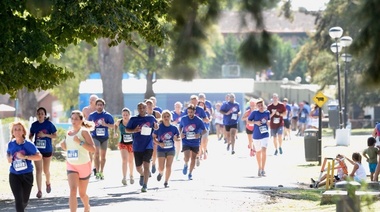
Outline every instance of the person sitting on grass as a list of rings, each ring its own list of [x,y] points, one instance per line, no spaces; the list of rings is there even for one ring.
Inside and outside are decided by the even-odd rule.
[[[351,178],[355,181],[360,183],[366,180],[366,172],[363,166],[362,165],[361,161],[362,157],[359,152],[356,152],[352,154],[352,160],[348,158],[345,158],[353,165],[354,165],[353,169],[350,175],[348,176]]]
[[[336,157],[336,163],[334,163],[339,165],[333,168],[337,169],[337,173],[338,174],[334,175],[334,183],[341,181],[346,180],[346,179],[348,175],[348,171],[347,166],[344,160],[345,159],[343,155],[338,154]],[[315,187],[313,188],[317,188],[326,185],[326,181],[327,175],[328,174],[323,175],[319,181],[319,182],[311,178],[312,184]]]

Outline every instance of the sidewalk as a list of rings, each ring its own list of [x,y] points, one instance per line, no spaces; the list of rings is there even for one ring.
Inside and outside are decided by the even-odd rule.
[[[130,209],[144,211],[151,209],[158,211],[192,211],[196,210],[209,211],[251,211],[259,205],[265,205],[268,200],[266,195],[262,194],[262,190],[301,188],[309,189],[310,177],[319,177],[320,167],[317,162],[305,162],[303,137],[292,136],[292,140],[283,142],[283,155],[274,156],[273,142],[269,143],[267,154],[266,177],[257,177],[257,163],[255,157],[249,157],[247,134],[240,132],[235,149],[236,154],[232,155],[226,151],[226,145],[216,139],[216,135],[211,135],[209,143],[209,158],[200,162],[202,164],[193,171],[193,180],[189,181],[186,176],[182,174],[183,161],[174,161],[169,188],[164,188],[163,183],[156,180],[157,173],[153,174],[148,183],[148,193],[140,193],[141,188],[138,184],[138,175],[136,171],[134,177],[136,182],[132,185],[122,186],[121,181],[121,163],[119,151],[108,151],[107,156],[107,161],[105,169],[105,180],[101,181],[91,177],[87,193],[90,197],[91,211],[124,211]],[[36,199],[33,195],[27,208],[29,212],[40,211],[68,211],[68,185],[60,188],[55,187],[50,195],[41,199]],[[367,136],[351,136],[350,146],[336,146],[333,137],[322,137],[322,157],[334,157],[339,153],[349,157],[355,151],[361,152],[366,146]],[[14,205],[12,200],[0,201],[0,208],[5,211],[13,211]],[[79,212],[83,209],[79,199]],[[368,169],[367,163],[363,161],[364,166]]]

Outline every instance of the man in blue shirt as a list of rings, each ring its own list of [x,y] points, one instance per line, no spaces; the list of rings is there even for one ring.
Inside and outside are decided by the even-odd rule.
[[[153,133],[153,129],[157,130],[158,126],[157,121],[155,117],[147,113],[147,107],[146,103],[140,102],[137,106],[138,111],[138,115],[131,117],[126,127],[126,133],[133,133],[133,147],[136,169],[140,175],[140,180],[139,182],[142,187],[141,192],[147,192],[147,185],[150,173],[150,162],[152,157],[153,151],[153,139],[152,135]]]
[[[230,145],[232,148],[231,154],[235,154],[234,147],[235,147],[235,143],[238,125],[238,120],[240,116],[240,107],[239,103],[235,101],[235,96],[233,93],[229,94],[229,100],[223,103],[223,104],[220,109],[220,113],[224,114],[223,115],[223,125],[224,123],[227,139],[227,151],[231,150],[230,149]]]

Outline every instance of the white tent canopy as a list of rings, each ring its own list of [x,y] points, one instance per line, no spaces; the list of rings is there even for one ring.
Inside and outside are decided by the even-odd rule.
[[[15,111],[15,108],[11,106],[4,104],[0,104],[0,112],[10,112]]]

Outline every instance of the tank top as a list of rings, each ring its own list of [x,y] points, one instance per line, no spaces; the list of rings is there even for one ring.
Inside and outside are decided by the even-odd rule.
[[[132,137],[133,133],[127,133],[125,130],[126,126],[123,125],[123,120],[120,120],[119,126],[120,136],[121,134],[120,138],[121,136],[120,141],[120,143],[127,144],[132,144],[133,142]]]
[[[85,141],[85,140],[82,135],[82,129],[83,131],[82,127],[78,132],[77,134],[71,136],[67,133],[66,136],[66,149],[67,147],[66,154],[66,158],[67,162],[73,165],[79,165],[89,163],[90,159],[88,152],[85,148],[74,141],[74,136],[76,135],[81,141]]]

